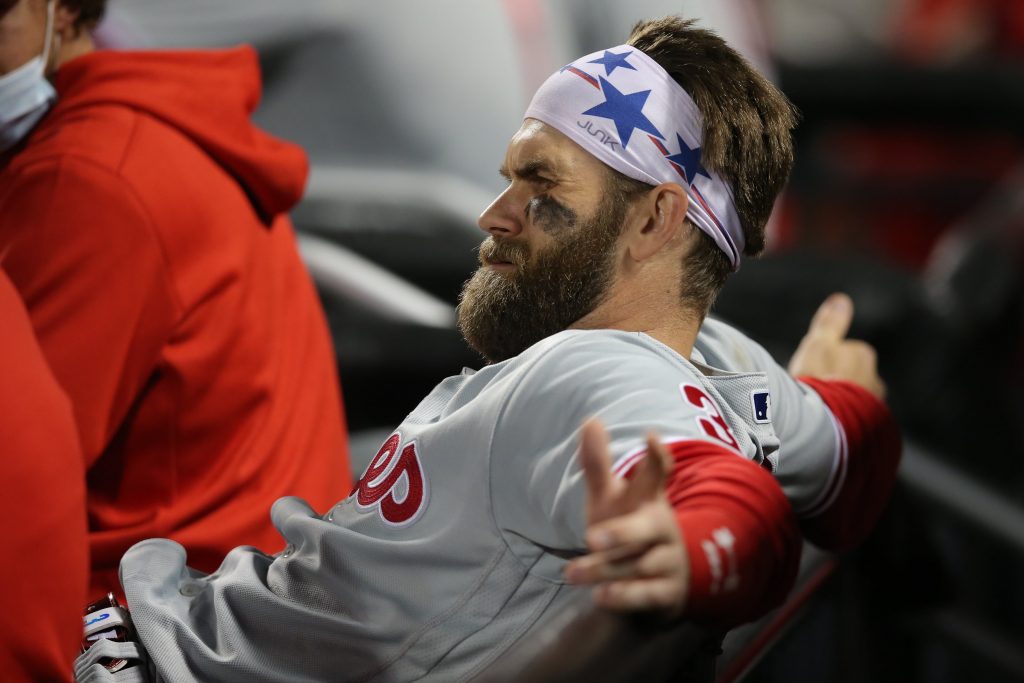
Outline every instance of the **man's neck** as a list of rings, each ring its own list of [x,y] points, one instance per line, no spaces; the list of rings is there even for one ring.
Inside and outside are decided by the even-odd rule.
[[[572,325],[571,329],[611,329],[635,332],[643,332],[689,359],[702,322],[680,305],[677,298],[667,292],[657,292],[642,294],[619,292],[612,294],[593,311]]]
[[[89,32],[82,30],[75,38],[62,42],[60,48],[55,57],[56,70],[71,60],[89,53],[95,50],[95,45],[91,35]]]

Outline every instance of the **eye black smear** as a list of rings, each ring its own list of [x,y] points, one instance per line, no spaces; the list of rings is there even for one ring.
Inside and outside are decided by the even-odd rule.
[[[564,205],[547,195],[531,198],[526,208],[526,216],[531,217],[544,232],[551,234],[561,232],[575,227],[578,217],[576,211]]]

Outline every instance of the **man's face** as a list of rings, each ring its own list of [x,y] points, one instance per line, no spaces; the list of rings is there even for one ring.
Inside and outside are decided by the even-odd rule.
[[[511,184],[481,215],[478,225],[490,235],[480,247],[480,268],[464,286],[458,310],[459,329],[470,345],[493,363],[513,357],[541,339],[571,326],[599,305],[615,278],[618,251],[616,247],[626,209],[604,194],[608,174],[602,164],[558,131],[537,121],[527,120],[511,141],[501,171]]]
[[[0,0],[0,76],[16,69],[42,53],[44,47],[47,15],[45,0]]]

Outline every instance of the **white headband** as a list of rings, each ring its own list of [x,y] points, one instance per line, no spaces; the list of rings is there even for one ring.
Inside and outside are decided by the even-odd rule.
[[[698,228],[710,236],[737,270],[744,245],[743,233],[730,186],[716,174],[701,166],[702,117],[694,101],[662,67],[641,51],[626,44],[582,57],[549,77],[536,93],[524,117],[536,119],[559,130],[607,165],[631,178],[653,185],[670,182],[684,186],[689,198],[687,216]]]

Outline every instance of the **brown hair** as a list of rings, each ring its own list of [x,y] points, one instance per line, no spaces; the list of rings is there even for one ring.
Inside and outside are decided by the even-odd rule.
[[[793,163],[792,131],[797,121],[797,112],[787,98],[714,33],[693,27],[693,21],[672,16],[636,23],[627,43],[642,51],[664,68],[695,102],[703,117],[701,163],[707,168],[716,172],[730,184],[745,239],[744,256],[755,256],[763,251],[765,244],[765,226],[777,196],[785,184]],[[728,258],[706,234],[700,233],[698,244],[685,258],[682,297],[702,317],[707,313],[732,269]],[[623,197],[634,197],[651,187],[613,171],[612,192]]]
[[[60,4],[70,10],[79,12],[75,23],[76,30],[90,30],[96,27],[103,17],[106,8],[107,0],[60,0]]]

